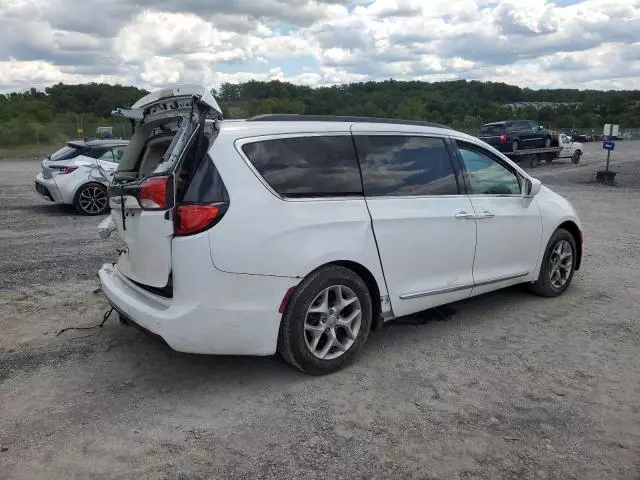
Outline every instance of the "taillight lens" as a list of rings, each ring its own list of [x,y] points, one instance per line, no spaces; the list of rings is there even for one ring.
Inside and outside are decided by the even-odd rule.
[[[138,192],[138,199],[141,206],[148,209],[168,209],[167,198],[167,188],[170,177],[168,176],[158,176],[146,179],[140,186]]]
[[[51,169],[55,170],[60,174],[68,174],[74,172],[79,167],[75,166],[59,166],[61,167],[55,166],[50,166]]]
[[[191,235],[205,230],[219,221],[226,211],[226,204],[220,204],[212,205],[192,204],[178,205],[175,210],[174,231],[176,235]]]
[[[507,141],[507,136],[506,132],[504,132],[502,133],[500,138],[501,142],[506,143]]]

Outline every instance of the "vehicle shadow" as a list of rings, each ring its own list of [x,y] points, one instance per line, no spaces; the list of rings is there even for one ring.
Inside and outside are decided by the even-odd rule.
[[[225,388],[232,389],[234,385],[254,389],[269,388],[274,385],[280,385],[311,381],[315,377],[310,377],[290,366],[276,354],[268,357],[203,355],[182,353],[172,350],[161,338],[130,325],[116,327],[112,325],[109,330],[117,336],[107,356],[119,366],[126,365],[126,371],[138,380],[143,379],[145,389],[160,393],[179,392]],[[372,334],[361,358],[355,361],[353,366],[335,374],[350,377],[362,368],[370,368],[370,362],[378,363],[381,355],[389,356],[402,355],[402,343],[409,345],[415,340],[416,327],[427,329],[426,336],[437,335],[448,332],[455,327],[450,322],[460,310],[474,310],[480,308],[484,310],[501,309],[505,301],[513,303],[536,298],[516,286],[503,291],[490,293],[477,297],[427,310],[388,322],[380,329]],[[384,349],[384,343],[393,342],[395,351]]]
[[[76,209],[73,205],[53,203],[47,204],[25,205],[16,205],[11,207],[12,210],[18,210],[25,211],[36,214],[43,214],[51,216],[71,216],[84,217]]]

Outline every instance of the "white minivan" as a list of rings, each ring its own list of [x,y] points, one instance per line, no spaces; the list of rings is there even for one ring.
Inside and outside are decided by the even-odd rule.
[[[340,368],[358,356],[371,331],[387,320],[523,282],[539,295],[557,296],[566,290],[581,262],[583,237],[580,223],[572,206],[490,146],[475,138],[437,124],[387,119],[285,115],[265,115],[242,120],[222,120],[220,107],[208,89],[188,85],[168,88],[145,96],[130,109],[117,112],[133,121],[135,132],[116,171],[110,190],[111,215],[100,225],[103,235],[117,229],[127,246],[115,264],[106,264],[98,271],[102,290],[121,318],[156,334],[178,351],[208,354],[273,355],[277,350],[288,363],[310,374],[324,374]]]

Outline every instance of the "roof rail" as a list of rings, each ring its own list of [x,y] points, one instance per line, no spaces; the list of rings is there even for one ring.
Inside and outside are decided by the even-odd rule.
[[[412,120],[387,118],[352,116],[318,115],[284,114],[261,114],[249,118],[245,121],[299,121],[328,122],[374,123],[383,123],[421,126],[451,129],[448,126],[436,123]]]

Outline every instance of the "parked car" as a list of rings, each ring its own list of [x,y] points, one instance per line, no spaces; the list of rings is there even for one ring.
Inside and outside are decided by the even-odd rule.
[[[583,153],[583,147],[582,143],[576,141],[571,137],[565,134],[559,134],[559,140],[562,150],[559,155],[559,158],[571,158],[572,163],[576,164],[579,163],[581,156]]]
[[[572,133],[568,134],[574,141],[579,142],[589,142],[593,141],[593,137],[592,135],[584,134],[576,132],[570,132]]]
[[[540,295],[554,297],[563,293],[580,267],[582,252],[582,232],[577,214],[569,203],[483,141],[440,125],[398,120],[294,115],[266,115],[243,120],[221,121],[221,109],[208,89],[182,85],[151,93],[120,114],[136,120],[135,132],[110,186],[111,214],[100,225],[102,237],[117,229],[127,246],[114,264],[105,264],[98,273],[103,293],[122,319],[161,336],[174,350],[205,354],[271,355],[278,351],[289,364],[312,375],[336,371],[359,355],[371,331],[384,321],[523,282]]]
[[[536,122],[527,120],[512,120],[485,124],[482,128],[479,134],[480,139],[502,152],[514,152],[522,149],[539,148],[551,148],[553,139],[551,132]]]
[[[35,189],[48,200],[58,203],[75,205],[78,212],[87,215],[97,215],[102,214],[108,209],[107,187],[115,171],[128,143],[126,140],[92,140],[68,142],[65,146],[46,158],[41,163],[41,172],[35,177]]]

